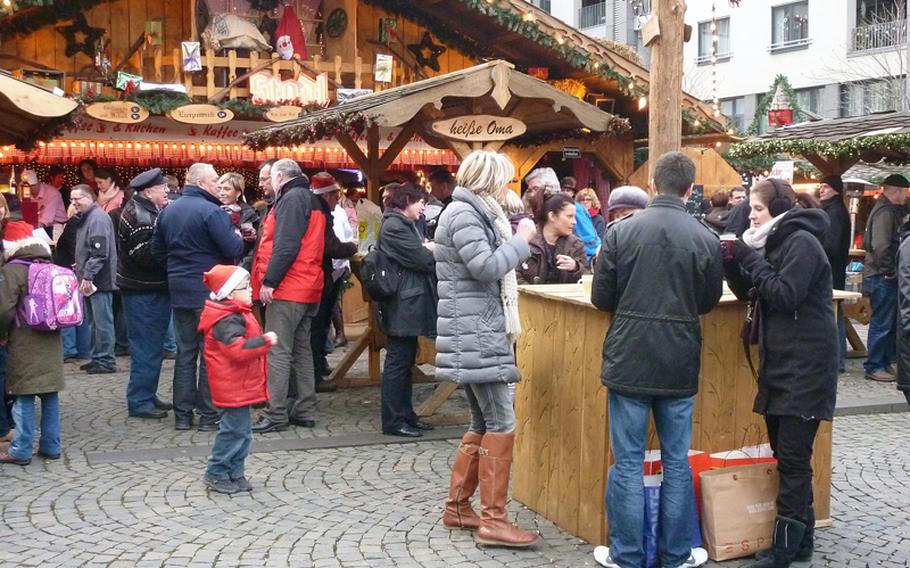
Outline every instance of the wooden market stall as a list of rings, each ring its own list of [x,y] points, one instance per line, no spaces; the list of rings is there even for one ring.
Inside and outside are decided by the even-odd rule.
[[[521,177],[550,148],[558,148],[566,141],[588,148],[610,167],[617,179],[627,179],[632,172],[632,142],[627,121],[605,112],[550,85],[516,70],[512,64],[497,60],[467,69],[361,97],[339,106],[310,114],[297,120],[259,130],[246,136],[246,144],[255,149],[267,146],[285,146],[306,142],[317,123],[328,129],[367,175],[368,197],[373,201],[379,201],[379,178],[414,134],[433,146],[451,150],[463,157],[475,149],[500,150],[508,154],[516,165],[518,186]],[[369,374],[366,384],[376,384],[380,379],[379,352],[384,342],[371,310],[368,330],[348,351],[329,378],[342,385],[365,384],[363,380],[345,380],[345,375],[365,349],[369,356]],[[419,413],[430,413],[454,391],[454,384],[444,384]],[[384,151],[379,146],[379,128],[397,129],[397,136]],[[357,123],[366,130],[367,147],[358,146],[348,128]],[[548,142],[537,142],[539,135],[547,135]],[[585,129],[584,139],[574,139]]]
[[[787,156],[804,158],[820,170],[822,176],[843,174],[856,164],[907,163],[910,159],[910,111],[896,111],[863,116],[825,119],[786,126],[731,146],[728,153],[733,158],[778,157]],[[857,303],[843,305],[847,318],[847,334],[851,349],[851,356],[864,357],[867,351],[850,320],[867,322],[870,309],[868,298],[862,298]],[[864,234],[866,219],[874,198],[859,191],[848,197],[847,207],[850,212],[855,233],[853,237]],[[865,251],[853,249],[850,256],[861,261]]]
[[[523,377],[516,390],[516,437],[513,472],[513,497],[566,530],[594,544],[607,543],[608,530],[604,504],[607,472],[612,462],[609,440],[609,413],[607,391],[600,381],[602,347],[611,316],[594,308],[581,285],[520,286],[520,305],[523,333],[518,341],[517,357]],[[746,305],[727,293],[715,309],[701,318],[703,339],[700,387],[693,413],[692,448],[711,453],[767,442],[763,418],[751,411],[757,387],[739,340]],[[813,456],[815,509],[820,527],[830,523],[832,423],[823,421],[816,439]],[[858,296],[835,291],[835,299]]]
[[[78,106],[76,102],[53,94],[44,89],[17,79],[0,72],[0,145],[20,146],[28,148],[37,141],[50,139],[55,135],[57,129]]]

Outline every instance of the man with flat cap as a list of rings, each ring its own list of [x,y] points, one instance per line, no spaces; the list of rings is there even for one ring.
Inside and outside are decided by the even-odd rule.
[[[905,204],[909,183],[903,175],[893,174],[884,179],[882,192],[868,218],[864,236],[865,262],[863,292],[869,297],[872,311],[868,332],[867,345],[868,355],[865,363],[866,379],[882,382],[892,382],[896,380],[895,371],[892,365],[896,355],[897,291],[896,277],[900,227],[906,214]]]
[[[129,184],[135,192],[134,197],[123,206],[118,229],[118,252],[117,283],[123,299],[131,359],[130,375],[126,393],[129,416],[150,419],[165,418],[172,405],[162,401],[156,396],[164,352],[163,346],[170,319],[171,309],[166,270],[153,256],[151,250],[152,237],[157,216],[168,200],[168,181],[158,167],[137,175]]]

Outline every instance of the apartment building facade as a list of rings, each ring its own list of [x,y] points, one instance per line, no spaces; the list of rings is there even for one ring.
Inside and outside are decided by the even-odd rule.
[[[798,107],[807,112],[801,118],[851,116],[908,108],[907,70],[910,65],[910,54],[907,43],[907,0],[746,0],[734,7],[726,0],[701,0],[687,3],[686,22],[693,27],[692,37],[684,47],[684,89],[706,101],[718,98],[722,112],[736,130],[747,131],[762,99],[777,75],[784,75],[795,91]],[[594,37],[603,37],[635,47],[647,62],[647,49],[641,46],[639,30],[650,12],[651,0],[551,0],[551,13]],[[759,131],[767,130],[767,117],[761,117]]]

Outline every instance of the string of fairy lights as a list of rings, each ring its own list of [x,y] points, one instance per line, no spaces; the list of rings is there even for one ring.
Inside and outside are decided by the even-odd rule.
[[[715,118],[721,117],[720,104],[718,92],[717,71],[719,37],[716,13],[716,1],[711,0],[711,11],[710,28],[711,36],[710,59],[711,78],[712,90],[711,94],[713,114]]]

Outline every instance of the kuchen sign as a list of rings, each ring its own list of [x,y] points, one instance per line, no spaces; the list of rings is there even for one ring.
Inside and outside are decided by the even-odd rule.
[[[522,135],[526,132],[526,125],[518,119],[488,115],[474,115],[453,118],[434,122],[432,128],[434,132],[448,138],[471,142],[478,142],[506,140]]]

